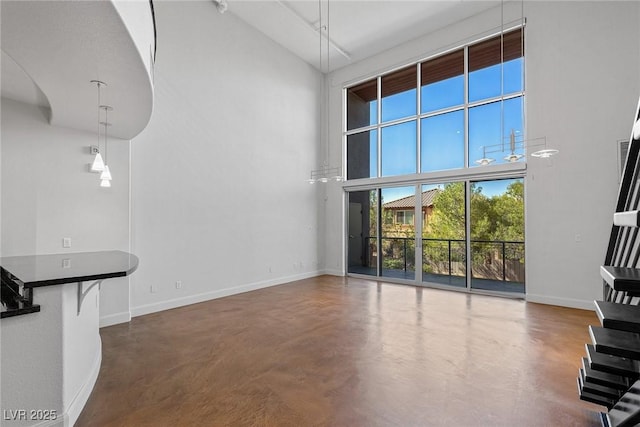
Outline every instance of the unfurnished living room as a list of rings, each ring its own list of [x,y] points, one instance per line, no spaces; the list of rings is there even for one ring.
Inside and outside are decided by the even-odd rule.
[[[1,1],[0,256],[1,299],[0,342],[0,426],[631,426],[640,424],[640,179],[640,1],[618,1],[165,0]]]

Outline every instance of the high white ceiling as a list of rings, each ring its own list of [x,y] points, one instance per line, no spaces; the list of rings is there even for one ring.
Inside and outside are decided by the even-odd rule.
[[[320,70],[320,39],[318,32],[320,11],[322,15],[322,27],[327,24],[327,5],[329,9],[328,15],[330,46],[329,66],[331,71],[374,55],[398,45],[470,17],[491,8],[500,6],[500,1],[487,1],[453,0],[443,1],[421,0],[406,1],[402,0],[329,0],[321,0],[321,9],[317,0],[228,0],[228,13],[232,13]],[[325,38],[322,45],[322,71],[327,72],[327,43]]]
[[[151,113],[153,93],[143,67],[135,67],[136,74],[131,72],[131,64],[138,64],[140,60],[111,1],[74,2],[70,1],[1,1],[2,55],[0,59],[2,79],[2,96],[51,109],[51,124],[90,130],[95,128],[95,104],[96,88],[89,81],[98,77],[109,83],[102,101],[115,106],[111,135],[130,139],[145,126]],[[340,68],[500,5],[501,1],[449,0],[442,1],[420,0],[228,0],[227,14],[236,16],[323,72]],[[320,68],[320,37],[318,31],[321,13],[323,29],[322,64]],[[326,25],[330,42],[329,68],[327,64]],[[197,0],[210,2],[214,8],[214,0]]]

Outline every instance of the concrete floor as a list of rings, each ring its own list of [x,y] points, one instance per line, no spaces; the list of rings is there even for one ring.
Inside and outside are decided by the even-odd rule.
[[[342,277],[322,276],[134,318],[131,322],[101,329],[103,356],[99,379],[76,426],[500,426],[599,426],[595,413],[602,408],[578,400],[575,377],[589,337],[586,325],[599,323],[594,312],[528,303],[524,301]]]

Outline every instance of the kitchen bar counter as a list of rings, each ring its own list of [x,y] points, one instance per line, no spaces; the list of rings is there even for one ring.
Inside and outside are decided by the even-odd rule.
[[[3,318],[40,311],[40,307],[33,302],[33,288],[71,283],[78,283],[78,312],[84,296],[92,286],[99,284],[105,279],[128,276],[137,269],[139,260],[135,255],[121,251],[101,251],[99,252],[88,252],[42,255],[6,257],[0,258],[0,271],[2,279],[2,304],[0,315]],[[83,282],[94,282],[88,289],[84,290]]]

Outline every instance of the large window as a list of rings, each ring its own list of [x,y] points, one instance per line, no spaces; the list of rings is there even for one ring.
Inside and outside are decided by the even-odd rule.
[[[346,123],[347,179],[390,177],[475,167],[481,165],[481,159],[496,164],[524,160],[522,149],[512,151],[510,141],[522,141],[524,137],[524,37],[522,27],[380,76],[346,89],[347,118]]]
[[[465,180],[389,187],[348,192],[348,273],[380,277],[427,286],[443,287],[518,296],[525,295],[524,181],[522,177],[505,179]]]
[[[524,162],[524,69],[523,28],[518,28],[381,75],[345,89],[347,178],[344,188],[348,193],[348,273],[379,277],[402,283],[520,296],[525,294],[524,183],[525,167],[508,167],[507,162]],[[501,166],[482,170],[487,163]]]

